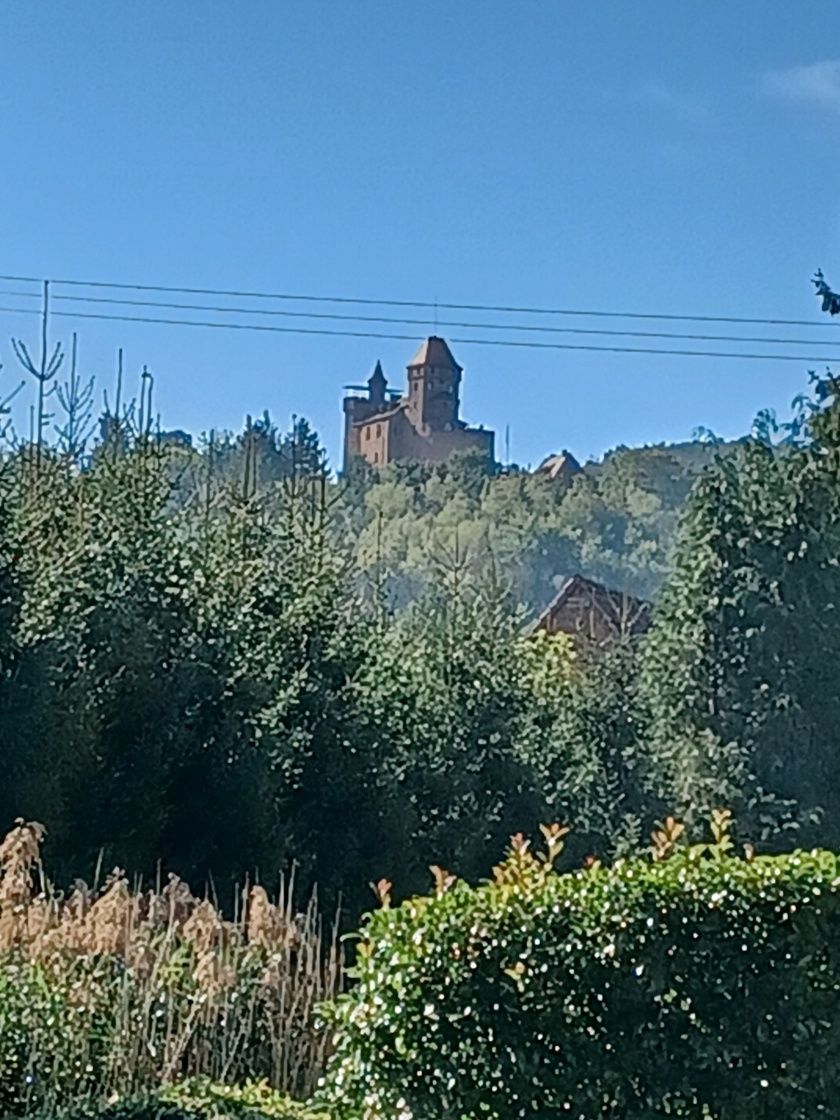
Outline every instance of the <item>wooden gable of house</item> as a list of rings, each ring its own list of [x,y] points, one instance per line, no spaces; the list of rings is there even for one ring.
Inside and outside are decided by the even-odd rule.
[[[589,646],[602,647],[612,644],[626,637],[636,636],[646,631],[650,624],[651,604],[622,592],[616,591],[576,574],[567,580],[536,622],[534,629],[548,632],[569,634]]]

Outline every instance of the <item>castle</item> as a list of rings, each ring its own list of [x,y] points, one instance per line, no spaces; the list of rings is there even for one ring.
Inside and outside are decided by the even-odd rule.
[[[492,461],[494,453],[494,432],[481,428],[472,428],[459,418],[462,369],[455,360],[445,340],[432,335],[424,341],[407,367],[407,393],[403,395],[390,391],[379,361],[365,386],[347,386],[357,393],[344,398],[344,469],[346,473],[354,457],[361,457],[377,469],[396,460],[445,460],[454,450],[479,449]],[[365,395],[356,395],[360,389]]]

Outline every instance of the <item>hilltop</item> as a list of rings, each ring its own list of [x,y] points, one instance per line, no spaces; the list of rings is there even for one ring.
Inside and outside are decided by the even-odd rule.
[[[327,475],[331,529],[352,561],[361,593],[381,597],[386,605],[399,610],[429,591],[453,581],[492,582],[505,591],[531,616],[543,609],[563,580],[575,572],[641,598],[653,598],[664,579],[680,510],[698,475],[717,457],[736,445],[695,439],[673,444],[615,448],[599,460],[584,463],[575,475],[554,478],[516,466],[490,465],[482,450],[457,452],[441,462],[400,461],[377,468],[357,459],[343,476]],[[211,457],[217,479],[237,483],[247,474],[256,490],[281,493],[290,477],[325,471],[325,458],[316,435],[304,419],[296,421],[291,431],[283,434],[266,415],[237,436],[228,435],[180,452],[193,468],[183,485],[189,490],[201,486]]]

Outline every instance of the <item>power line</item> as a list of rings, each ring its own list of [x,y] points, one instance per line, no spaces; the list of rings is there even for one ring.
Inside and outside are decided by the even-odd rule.
[[[592,317],[779,326],[836,327],[840,324],[825,320],[810,321],[787,319],[704,315],[542,307],[410,300],[380,299],[334,295],[321,295],[171,286],[63,278],[50,281],[53,285],[195,295],[201,295],[281,301],[294,301],[433,309],[555,316]],[[0,275],[0,282],[43,283],[43,278]]]
[[[408,318],[327,312],[316,312],[256,307],[230,307],[215,305],[107,297],[58,295],[53,295],[53,300],[87,304],[101,304],[185,311],[207,311],[217,313],[347,322],[380,323],[404,326],[429,326],[426,318]],[[626,337],[689,341],[704,341],[775,345],[812,345],[814,339],[709,334],[574,327],[556,327],[534,324],[501,323],[439,320],[437,326],[482,330],[550,334],[564,334],[610,337]],[[0,290],[0,296],[40,298],[40,293]]]
[[[734,352],[644,347],[631,347],[467,337],[453,337],[451,341],[457,344],[567,351],[574,351],[736,359],[747,360],[811,362],[829,364],[840,362],[840,356],[824,356]],[[53,315],[69,318],[203,328],[321,336],[366,338],[417,342],[417,335],[364,331],[340,330],[328,328],[285,327],[266,324],[227,323],[223,322],[122,315],[77,311],[52,311]],[[0,307],[0,312],[31,314],[40,314],[36,309]]]
[[[573,327],[551,327],[541,325],[438,320],[437,326],[467,329],[537,333],[649,338],[690,341],[713,341],[783,345],[812,345],[812,339],[682,333]],[[308,312],[270,308],[243,308],[201,304],[186,304],[161,301],[131,300],[103,297],[68,296],[58,294],[53,299],[85,303],[103,303],[111,305],[125,305],[173,310],[191,310],[223,313],[339,321],[370,322],[406,326],[428,326],[427,319],[342,314],[333,312]]]

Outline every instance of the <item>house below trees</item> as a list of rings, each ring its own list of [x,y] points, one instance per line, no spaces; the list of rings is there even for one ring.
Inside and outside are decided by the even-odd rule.
[[[648,630],[651,619],[651,606],[648,602],[606,587],[580,575],[574,575],[565,581],[554,598],[544,610],[533,627],[534,631],[570,634],[588,648],[604,648],[624,638],[637,636]]]

